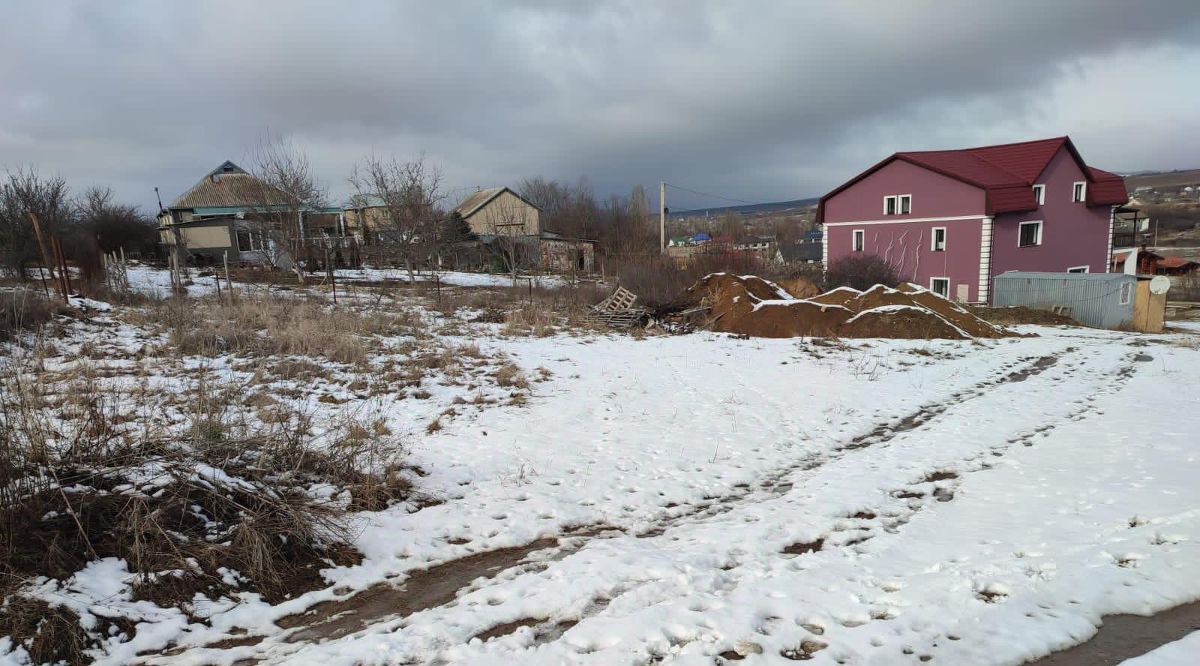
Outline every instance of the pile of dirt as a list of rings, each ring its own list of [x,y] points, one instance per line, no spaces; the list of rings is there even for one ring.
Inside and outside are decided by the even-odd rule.
[[[715,273],[703,278],[690,288],[685,296],[691,308],[707,307],[699,325],[710,330],[760,337],[774,337],[829,336],[853,314],[847,308],[796,299],[776,284],[754,276],[736,276],[724,273]]]
[[[964,339],[970,336],[964,335],[962,330],[939,316],[931,315],[930,311],[918,306],[895,304],[866,309],[850,318],[837,332],[841,337],[864,338],[936,339]]]
[[[910,283],[905,283],[894,289],[881,285],[876,285],[843,304],[855,313],[863,313],[869,310],[889,306],[913,306],[931,312],[953,327],[958,329],[970,337],[983,338],[1005,337],[1007,332],[980,318],[963,307],[930,291]],[[926,336],[897,336],[888,337],[928,337]]]
[[[821,289],[813,282],[809,279],[801,276],[778,281],[777,284],[793,297],[799,299],[807,299],[821,294]]]
[[[863,293],[850,287],[838,287],[831,290],[805,299],[813,302],[831,305],[838,305],[845,306],[860,296]]]
[[[915,285],[906,284],[896,289],[878,285],[862,292],[844,287],[806,298],[797,298],[775,283],[756,277],[717,273],[706,276],[688,290],[681,310],[692,326],[742,335],[776,338],[814,336],[903,338],[908,339],[956,339],[1004,337],[1011,333],[982,319],[963,307]]]
[[[1047,310],[1043,310],[1021,306],[1009,306],[1005,307],[972,307],[971,311],[977,316],[989,322],[999,325],[1019,325],[1023,324],[1081,326],[1078,322],[1070,317]]]

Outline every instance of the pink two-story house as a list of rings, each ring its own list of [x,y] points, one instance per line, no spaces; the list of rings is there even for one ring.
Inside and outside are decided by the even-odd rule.
[[[825,195],[819,202],[817,220],[824,225],[824,264],[859,253],[877,255],[896,267],[901,279],[924,286],[951,299],[976,303],[988,303],[992,278],[1006,271],[1101,272],[1108,271],[1114,209],[1129,199],[1121,176],[1087,166],[1067,136],[1045,140],[953,150],[896,153]]]

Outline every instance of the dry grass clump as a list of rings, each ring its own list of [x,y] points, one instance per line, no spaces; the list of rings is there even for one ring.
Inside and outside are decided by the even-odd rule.
[[[561,330],[577,330],[591,327],[586,318],[589,307],[606,296],[606,291],[593,284],[581,284],[569,287],[554,288],[519,286],[458,289],[444,293],[433,307],[446,316],[454,316],[464,309],[463,318],[471,323],[484,323],[503,324],[503,332],[508,335],[532,335],[542,337],[555,334]]]
[[[50,606],[46,601],[21,595],[7,596],[0,608],[0,636],[8,637],[14,645],[24,649],[33,664],[77,664],[90,662],[84,651],[88,648],[88,637],[80,625],[78,614],[62,606]]]
[[[39,599],[22,595],[22,582],[41,576],[65,581],[96,558],[121,557],[138,576],[133,597],[189,610],[196,593],[215,598],[236,589],[257,592],[273,603],[325,585],[320,569],[359,561],[346,518],[348,511],[378,509],[413,496],[402,445],[381,420],[350,412],[328,423],[315,424],[313,415],[275,403],[245,408],[242,387],[213,382],[202,376],[180,398],[187,407],[184,424],[167,429],[159,418],[141,423],[116,407],[147,396],[134,394],[114,395],[82,367],[78,380],[55,395],[43,393],[42,382],[9,365],[0,376],[0,582],[0,633],[15,637],[36,660],[82,663],[83,649],[98,646],[108,628],[82,630],[69,611],[44,612]],[[47,619],[30,625],[32,615]],[[234,581],[224,571],[238,572]]]
[[[497,385],[507,388],[512,388],[526,390],[529,388],[529,381],[519,367],[512,363],[504,363],[495,371],[494,375]]]
[[[22,331],[35,330],[49,321],[62,304],[54,305],[47,301],[43,294],[28,288],[19,288],[14,290],[0,292],[0,340],[10,339]]]
[[[182,354],[212,356],[227,353],[253,355],[276,355],[322,357],[339,363],[358,364],[365,362],[375,337],[422,333],[423,322],[411,315],[399,316],[371,308],[331,307],[323,301],[312,299],[262,296],[231,301],[210,299],[167,300],[139,311],[138,323],[159,325],[167,329],[170,346]]]

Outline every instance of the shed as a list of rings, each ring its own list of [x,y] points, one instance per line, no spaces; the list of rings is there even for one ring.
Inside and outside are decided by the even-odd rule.
[[[1109,329],[1130,329],[1149,332],[1162,331],[1166,294],[1150,294],[1149,278],[1117,273],[1067,273],[1010,271],[995,277],[994,302],[995,307],[1019,306],[1052,311],[1069,316],[1082,324]]]

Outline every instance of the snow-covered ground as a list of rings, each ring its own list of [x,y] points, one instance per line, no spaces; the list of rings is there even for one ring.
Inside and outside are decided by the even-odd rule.
[[[509,287],[514,285],[511,277],[507,275],[450,271],[444,271],[436,274],[418,273],[415,277],[417,282],[430,282],[436,278],[446,285],[470,287]],[[161,269],[135,264],[128,267],[128,274],[131,288],[147,295],[166,297],[170,295],[171,286],[169,273]],[[403,269],[385,269],[364,268],[360,269],[340,269],[335,272],[337,280],[355,282],[409,281],[408,273]],[[192,284],[187,287],[188,294],[192,296],[212,294],[217,292],[217,275],[201,275],[203,271],[193,268],[189,270]],[[518,286],[527,286],[531,280],[535,286],[546,288],[558,288],[569,284],[565,277],[552,276],[521,276],[518,280]],[[242,289],[254,287],[234,282]],[[313,279],[319,283],[322,276],[316,274]]]
[[[146,613],[137,645],[118,648],[98,663],[126,663],[139,648],[148,664],[230,663],[245,658],[280,664],[710,664],[742,658],[753,664],[804,658],[815,664],[1019,664],[1088,639],[1106,613],[1148,614],[1200,598],[1200,402],[1200,335],[1143,335],[1070,328],[1024,327],[1036,337],[975,341],[856,340],[845,344],[806,340],[742,340],[722,335],[501,337],[481,327],[467,337],[485,352],[549,371],[524,405],[499,405],[466,413],[431,433],[413,430],[412,457],[428,473],[420,487],[445,502],[411,513],[401,508],[363,515],[358,545],[366,557],[361,565],[327,570],[330,587],[272,606],[253,599],[205,605],[206,623],[190,623],[178,612]],[[540,540],[539,548],[465,581],[454,597],[405,613],[354,593],[419,584],[422,569]],[[118,604],[126,592],[90,578],[121,578],[123,566],[108,561],[57,592],[78,608]],[[384,404],[394,422],[425,423],[431,408],[403,400]],[[352,610],[363,626],[334,627],[329,615]],[[298,621],[288,617],[331,599],[339,604]],[[155,657],[169,643],[185,650]]]
[[[1121,666],[1194,666],[1200,659],[1200,631],[1196,631],[1181,639],[1165,645],[1143,656],[1123,661]]]
[[[525,408],[489,410],[423,440],[415,452],[447,503],[412,514],[376,514],[360,540],[368,559],[364,566],[331,572],[332,579],[349,588],[472,553],[561,534],[566,525],[596,524],[614,527],[567,549],[546,551],[542,565],[518,567],[463,592],[457,601],[400,618],[384,616],[361,632],[317,644],[287,644],[274,638],[225,653],[290,663],[644,663],[656,657],[676,663],[712,663],[713,655],[737,648],[770,656],[813,650],[813,663],[1017,663],[1085,640],[1105,613],[1148,613],[1200,597],[1200,522],[1195,397],[1200,381],[1200,354],[1177,340],[1092,331],[1037,329],[1042,337],[981,344],[875,341],[835,351],[800,341],[735,340],[706,334],[634,341],[623,338],[525,340],[502,344],[522,362],[547,366],[555,376]],[[532,626],[484,642],[471,637],[498,625],[523,620],[576,623],[548,641]],[[251,633],[273,631],[267,620],[283,613],[264,609]],[[819,543],[815,552],[787,555],[788,545]],[[215,656],[203,649],[190,654],[200,663]]]

